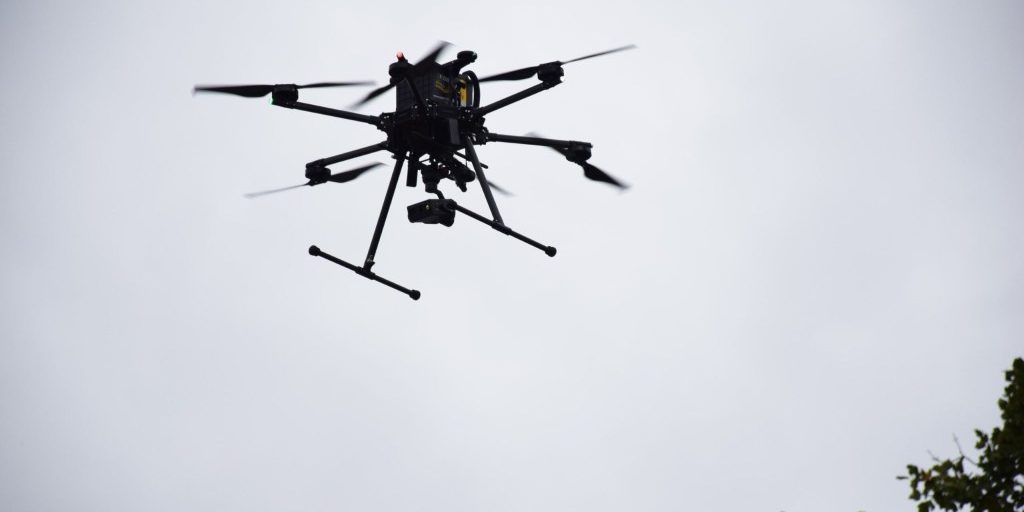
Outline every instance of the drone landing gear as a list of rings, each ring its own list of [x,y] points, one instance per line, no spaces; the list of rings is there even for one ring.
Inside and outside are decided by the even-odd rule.
[[[488,219],[459,205],[453,200],[447,200],[446,206],[452,210],[460,212],[491,227],[495,230],[524,242],[543,251],[550,257],[554,257],[557,251],[554,247],[541,244],[505,226],[493,196],[490,185],[484,173],[484,167],[480,162],[470,137],[466,137],[465,142],[466,152],[473,166],[493,219]]]
[[[495,223],[503,226],[503,220],[494,200],[490,185],[485,176],[482,164],[480,163],[473,144],[468,136],[465,140],[465,145],[467,154],[470,158],[480,182],[482,190]]]
[[[346,268],[368,279],[379,282],[391,288],[406,294],[414,300],[418,300],[422,294],[417,290],[411,290],[378,275],[371,271],[374,264],[374,259],[395,191],[400,173],[405,160],[405,155],[401,153],[396,156],[396,162],[379,216],[364,265],[359,267],[324,252],[314,245],[309,247],[309,254],[315,257],[320,257]]]
[[[418,300],[422,294],[417,290],[411,290],[380,276],[365,268],[359,267],[321,251],[317,246],[313,245],[309,247],[309,254],[315,257],[320,257],[346,268],[364,277],[373,281],[377,281],[387,286],[406,294],[414,300]]]
[[[554,257],[558,250],[552,246],[546,246],[515,231],[501,223],[493,221],[459,205],[453,200],[447,200],[448,205],[456,211],[460,212],[491,227],[497,231],[509,236],[511,236],[536,248],[541,250],[550,257]]]
[[[445,199],[438,191],[439,199],[431,199],[408,206],[408,216],[411,223],[441,224],[447,227],[453,226],[455,213],[459,212],[489,226],[497,231],[515,238],[543,251],[549,256],[553,257],[557,252],[556,248],[544,245],[509,228],[502,223],[491,220],[461,206],[455,201],[451,199]]]

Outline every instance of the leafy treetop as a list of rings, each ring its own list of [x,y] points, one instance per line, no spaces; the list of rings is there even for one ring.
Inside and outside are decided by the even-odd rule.
[[[927,469],[908,464],[907,474],[897,477],[908,481],[911,489],[910,499],[918,502],[918,512],[929,512],[935,509],[954,512],[967,508],[976,512],[1024,512],[1024,360],[1017,358],[1005,375],[1008,383],[1003,397],[998,401],[1003,425],[993,429],[991,433],[975,430],[976,439],[975,448],[981,453],[976,462],[960,452],[959,457],[943,460],[935,459],[935,464]]]

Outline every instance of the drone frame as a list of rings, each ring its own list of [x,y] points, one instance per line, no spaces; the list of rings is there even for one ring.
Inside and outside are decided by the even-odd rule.
[[[586,168],[593,144],[578,141],[551,139],[533,136],[517,136],[492,133],[484,127],[484,116],[561,84],[564,73],[561,61],[538,65],[534,71],[540,82],[484,106],[458,106],[457,122],[464,156],[453,149],[447,154],[454,154],[471,162],[492,218],[476,213],[445,197],[434,184],[426,190],[437,195],[439,199],[426,201],[441,209],[452,219],[457,212],[482,223],[499,232],[517,239],[542,251],[552,258],[557,252],[556,248],[536,241],[507,226],[500,213],[475,147],[490,142],[520,144],[550,147],[561,153],[570,161]],[[416,173],[421,164],[418,159],[424,154],[415,151],[396,134],[397,115],[406,111],[397,111],[373,116],[298,101],[298,89],[305,86],[274,85],[271,92],[273,105],[372,125],[389,135],[385,141],[306,163],[306,176],[313,183],[314,177],[329,175],[328,166],[382,151],[391,152],[395,162],[364,262],[360,267],[325,252],[314,244],[307,249],[310,255],[323,258],[368,279],[379,282],[416,300],[421,296],[420,291],[404,287],[373,272],[380,241],[403,167],[407,169],[407,185],[416,186]],[[450,113],[440,115],[431,101],[423,98],[412,81],[415,73],[393,77],[390,85],[371,93],[367,100],[403,82],[407,83],[415,98],[411,115],[423,119],[450,117]],[[429,58],[433,60],[447,44],[441,44]],[[468,63],[476,60],[476,53],[462,52],[467,54]],[[612,177],[605,180],[620,186]]]

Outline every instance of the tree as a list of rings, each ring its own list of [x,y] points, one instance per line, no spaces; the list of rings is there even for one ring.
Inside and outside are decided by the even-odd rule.
[[[1003,425],[993,429],[991,433],[975,430],[976,439],[975,448],[981,453],[975,462],[961,452],[957,458],[942,460],[933,457],[935,464],[927,469],[908,464],[907,473],[896,478],[909,481],[911,492],[909,498],[918,502],[918,512],[927,512],[937,509],[953,512],[967,508],[976,512],[1024,512],[1024,360],[1018,358],[1013,361],[1011,369],[1005,373],[1007,384],[1003,397],[998,401]]]

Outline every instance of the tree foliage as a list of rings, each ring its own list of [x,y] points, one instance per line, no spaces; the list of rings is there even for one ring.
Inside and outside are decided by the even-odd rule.
[[[1024,512],[1024,360],[1017,358],[1005,375],[1008,383],[1003,397],[998,401],[1003,425],[993,429],[991,433],[975,430],[976,440],[975,447],[980,453],[975,462],[961,452],[959,457],[943,460],[935,459],[933,466],[926,468],[908,464],[906,474],[897,478],[908,480],[911,490],[910,499],[918,501],[918,512],[929,512],[936,509],[953,512],[965,509],[977,512]]]

